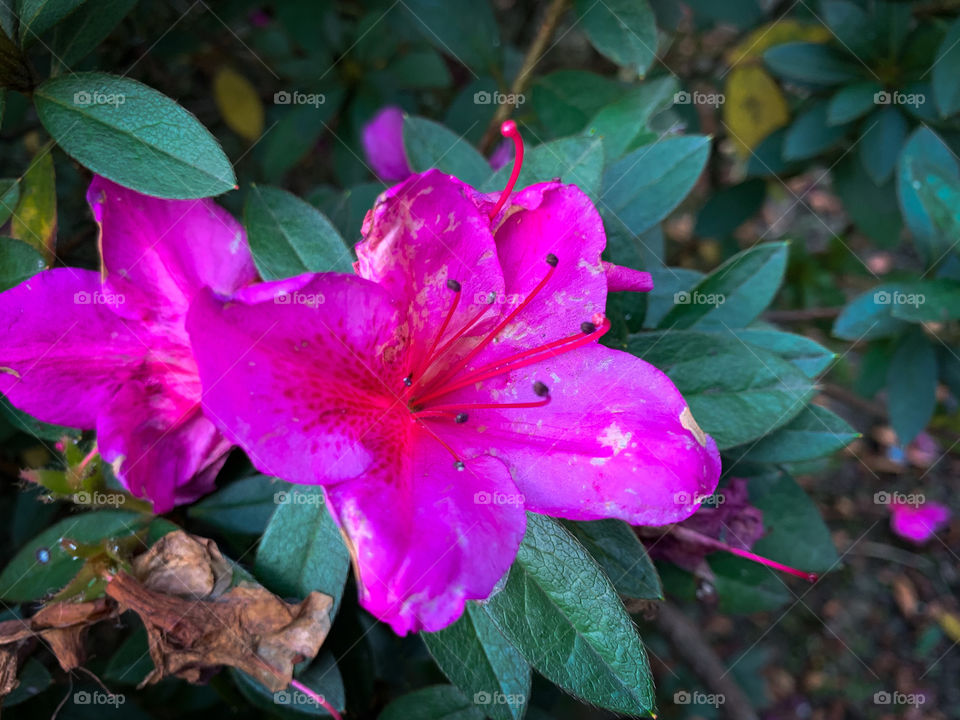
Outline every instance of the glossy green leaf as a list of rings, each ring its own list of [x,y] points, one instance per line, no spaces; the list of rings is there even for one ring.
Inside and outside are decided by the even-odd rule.
[[[620,83],[598,74],[577,70],[560,70],[536,79],[529,93],[530,106],[538,118],[541,129],[547,134],[544,139],[580,133],[592,117],[604,107],[623,97],[624,89]]]
[[[581,25],[595,48],[602,54],[619,65],[626,66],[643,76],[655,59],[658,46],[658,37],[654,14],[646,0],[605,0],[601,3],[590,0],[574,0],[574,7]]]
[[[472,0],[404,0],[403,7],[413,16],[412,25],[437,49],[477,72],[490,71],[498,67],[500,42],[499,31],[491,4]]]
[[[464,696],[454,685],[435,685],[423,688],[403,696],[390,703],[379,716],[378,720],[483,720],[485,716],[479,705]]]
[[[675,295],[673,308],[660,322],[660,328],[742,328],[754,320],[771,302],[780,286],[787,261],[787,243],[763,243],[739,253],[725,262],[702,280],[691,291]]]
[[[827,124],[832,125],[842,125],[857,119],[876,109],[876,95],[884,90],[879,82],[862,82],[845,86],[838,90],[831,98],[827,106]]]
[[[579,522],[564,521],[564,526],[590,553],[600,565],[618,593],[626,597],[644,599],[663,599],[663,591],[656,570],[643,545],[639,540],[631,527],[621,520],[605,519]]]
[[[423,633],[421,637],[432,655],[445,674],[461,691],[466,698],[475,698],[475,704],[494,720],[520,720],[524,715],[531,688],[531,668],[520,653],[505,639],[484,610],[475,603],[468,602],[464,613],[458,621],[439,632]]]
[[[110,659],[104,672],[104,680],[108,682],[127,685],[138,685],[153,671],[154,665],[149,653],[148,635],[145,628],[141,625],[134,630],[124,641]]]
[[[753,179],[719,190],[710,197],[699,212],[694,232],[701,237],[723,238],[731,234],[760,209],[766,196],[766,183],[759,179]]]
[[[293,105],[293,95],[289,92],[283,97],[287,102],[278,102],[275,95],[275,107],[268,119],[267,131],[264,138],[256,147],[263,170],[263,177],[269,183],[280,184],[285,175],[301,161],[315,150],[318,139],[327,129],[327,124],[339,106],[342,93],[338,88],[325,92],[305,92],[297,96],[303,101]],[[357,157],[350,155],[351,162],[357,162]]]
[[[322,487],[300,486],[276,496],[277,508],[260,542],[254,566],[255,576],[269,589],[284,597],[303,597],[315,590],[331,596],[334,600],[333,613],[339,606],[350,564],[350,558],[339,529],[326,507]]]
[[[948,117],[960,110],[960,86],[957,82],[957,78],[960,73],[960,19],[956,19],[951,25],[941,44],[931,68],[934,100],[941,116]]]
[[[452,175],[471,185],[478,186],[490,176],[491,170],[487,161],[469,142],[438,123],[427,119],[407,116],[404,120],[403,132],[405,153],[412,169],[416,172],[422,172],[432,168],[437,168],[444,172]]]
[[[592,198],[596,197],[599,192],[604,163],[603,144],[599,138],[570,137],[551,141],[534,147],[526,153],[523,166],[516,187],[521,188],[535,183],[547,182],[559,177],[563,183],[576,185]],[[482,189],[489,192],[496,192],[504,188],[512,171],[512,165],[507,165],[483,183]]]
[[[542,675],[565,690],[586,701],[613,711],[633,715],[651,715],[654,711],[654,693],[651,673],[643,645],[613,586],[586,550],[555,521],[542,515],[528,514],[526,534],[504,587],[482,605],[506,637]]]
[[[278,504],[278,500],[293,489],[292,485],[264,475],[258,474],[234,481],[222,489],[189,506],[187,512],[189,516],[224,531],[259,536],[264,532]]]
[[[71,16],[69,22],[57,25],[50,46],[54,61],[65,69],[69,69],[82,60],[104,40],[123,19],[137,3],[138,0],[85,0],[82,4]]]
[[[792,42],[772,47],[763,54],[765,64],[776,74],[785,79],[820,85],[836,85],[856,80],[861,75],[862,69],[849,58],[831,46],[820,43],[808,42]]]
[[[845,340],[858,341],[893,336],[908,326],[905,322],[893,316],[893,308],[895,303],[899,304],[901,295],[909,295],[901,284],[893,283],[884,283],[860,295],[847,304],[835,322],[832,332],[834,336]],[[902,297],[902,303],[908,302],[908,298]]]
[[[903,295],[896,299],[904,301],[891,304],[891,312],[893,317],[915,323],[934,322],[944,322],[960,318],[960,283],[952,280],[936,279],[934,280],[923,280],[902,284]]]
[[[7,290],[27,279],[46,268],[46,263],[42,255],[28,245],[16,239],[0,237],[0,292]]]
[[[797,117],[788,129],[784,138],[783,151],[783,158],[788,161],[805,160],[811,158],[833,147],[845,136],[848,129],[846,125],[835,126],[828,124],[827,113],[827,103],[822,101],[816,103],[809,109]]]
[[[805,336],[771,329],[757,328],[746,328],[729,333],[735,338],[752,346],[761,348],[773,353],[791,362],[809,378],[815,378],[827,369],[835,357],[834,353],[815,341]]]
[[[9,603],[29,602],[38,600],[60,589],[70,581],[83,564],[84,560],[72,558],[60,547],[59,540],[65,536],[80,543],[93,543],[110,537],[125,537],[145,527],[150,521],[149,517],[137,513],[118,511],[98,511],[67,517],[34,538],[17,552],[0,574],[0,598]],[[45,549],[49,554],[49,559],[41,564],[38,553]]]
[[[327,218],[316,208],[286,191],[269,186],[251,185],[244,208],[243,220],[254,261],[264,280],[276,280],[314,272],[352,272],[352,255],[340,235]]]
[[[21,46],[27,47],[32,44],[45,32],[77,10],[86,0],[19,0],[19,34]]]
[[[807,405],[793,420],[774,432],[764,437],[754,444],[728,450],[730,456],[747,462],[768,463],[782,463],[806,461],[829,455],[842,449],[859,436],[844,420],[828,410],[816,405]]]
[[[241,671],[231,668],[230,674],[243,695],[256,706],[270,715],[292,720],[308,717],[330,717],[328,711],[299,690],[290,688],[273,693],[252,677]],[[343,711],[345,707],[345,690],[340,672],[333,655],[328,652],[322,652],[305,670],[296,674],[296,679],[322,697],[326,702],[339,711]]]
[[[678,86],[676,79],[672,75],[648,80],[597,112],[587,125],[584,132],[588,137],[599,137],[603,142],[605,159],[609,162],[620,157],[634,147],[634,142],[649,130],[648,123],[652,115],[670,105]]]
[[[706,165],[710,146],[710,137],[692,135],[667,138],[637,149],[607,167],[603,177],[603,186],[598,205],[609,231],[611,227],[620,227],[629,234],[639,235],[665,218],[689,193]]]
[[[854,153],[850,153],[840,160],[832,170],[834,188],[844,205],[845,209],[859,230],[883,247],[893,247],[899,244],[903,223],[897,201],[896,183],[891,180],[881,187],[876,186],[867,174],[862,164]]]
[[[79,73],[48,80],[35,89],[34,102],[41,122],[60,147],[87,168],[120,184],[146,194],[166,198],[197,198],[220,194],[234,188],[236,181],[232,166],[215,139],[194,116],[174,101],[150,87],[131,79],[99,73]]]
[[[883,185],[892,175],[902,146],[907,136],[908,126],[906,119],[897,109],[891,106],[886,106],[867,117],[864,123],[864,131],[859,144],[859,157],[867,172],[876,185]]]
[[[851,54],[857,57],[873,57],[878,50],[878,39],[875,26],[865,10],[850,0],[824,0],[821,5],[823,14],[823,20],[840,43],[841,47]]]
[[[646,295],[647,307],[643,327],[648,328],[655,328],[675,305],[675,301],[678,293],[688,292],[705,277],[701,272],[682,268],[672,267],[653,267],[650,271],[654,281],[654,288]]]
[[[938,362],[935,348],[918,328],[905,335],[898,341],[890,362],[887,379],[887,403],[891,424],[902,446],[908,445],[929,422],[935,409],[938,373]]]

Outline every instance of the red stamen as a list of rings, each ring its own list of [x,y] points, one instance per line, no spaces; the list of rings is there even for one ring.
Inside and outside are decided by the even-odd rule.
[[[407,398],[413,390],[412,383],[407,381],[407,378],[412,379],[413,376],[419,376],[422,370],[430,366],[432,356],[438,345],[455,313],[458,306],[461,294],[461,286],[459,282],[455,280],[447,280],[447,287],[454,292],[454,299],[442,324],[429,349],[420,362],[416,363],[410,373],[405,380],[406,387],[404,397]]]
[[[541,407],[549,404],[551,399],[549,395],[541,400],[536,401],[512,403],[473,403],[454,405],[455,404],[433,406],[427,411],[422,411],[414,414],[421,418],[426,414],[436,412],[447,411],[444,413],[454,417],[462,411],[479,409],[502,408],[500,409]]]
[[[812,583],[816,583],[820,576],[815,573],[802,571],[758,555],[748,551],[733,547],[716,539],[682,526],[675,525],[668,531],[676,537],[684,539],[690,542],[708,546],[714,549],[728,552],[732,554],[807,580]]]
[[[513,120],[507,120],[501,124],[501,134],[505,137],[509,137],[513,140],[515,148],[515,156],[513,169],[510,178],[497,203],[489,214],[491,221],[496,216],[503,206],[513,189],[516,183],[520,173],[524,155],[524,149],[523,142],[516,124]]]
[[[513,355],[477,369],[448,385],[441,385],[426,395],[418,399],[418,403],[424,403],[480,381],[492,378],[539,362],[545,359],[557,356],[597,340],[611,328],[610,320],[604,317],[594,331],[588,334],[580,333]]]

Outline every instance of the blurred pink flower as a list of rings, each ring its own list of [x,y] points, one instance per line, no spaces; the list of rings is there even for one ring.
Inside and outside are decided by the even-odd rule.
[[[388,183],[401,181],[410,176],[412,172],[404,152],[403,133],[404,111],[398,106],[384,106],[364,127],[362,133],[362,142],[367,162],[378,177]]]
[[[952,514],[949,508],[939,503],[929,501],[918,504],[910,504],[903,502],[893,501],[888,506],[891,513],[891,528],[894,533],[917,544],[923,544],[932,538],[935,534],[949,523]]]

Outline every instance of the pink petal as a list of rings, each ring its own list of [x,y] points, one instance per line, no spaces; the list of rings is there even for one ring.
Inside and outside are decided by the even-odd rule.
[[[466,599],[485,599],[511,565],[525,530],[523,503],[502,462],[488,456],[471,460],[466,471],[455,471],[451,455],[423,429],[415,429],[406,448],[398,448],[400,465],[381,467],[358,478],[328,486],[326,496],[352,544],[363,606],[402,635],[420,630],[435,631],[447,626],[462,614]]]
[[[124,305],[128,298],[103,292],[98,274],[90,271],[62,268],[42,272],[0,295],[0,324],[4,338],[0,351],[0,390],[15,406],[43,421],[85,429],[93,429],[100,410],[134,371],[145,362],[147,348],[113,309]]]
[[[894,532],[904,538],[918,544],[925,543],[949,523],[951,516],[951,510],[944,505],[932,501],[916,505],[898,502],[891,503],[889,507],[891,514],[891,527]]]
[[[357,274],[381,285],[401,301],[406,316],[410,350],[414,359],[421,359],[433,345],[457,294],[448,286],[448,281],[458,281],[461,287],[457,308],[444,335],[444,340],[453,336],[482,311],[487,310],[487,321],[475,328],[476,334],[488,328],[496,318],[498,306],[490,307],[490,293],[503,297],[504,283],[488,219],[477,208],[472,200],[473,190],[455,178],[433,170],[415,176],[382,194],[364,222],[364,241],[357,245]]]
[[[244,448],[260,471],[294,482],[313,484],[359,476],[378,461],[369,428],[384,416],[386,392],[381,377],[403,376],[383,364],[392,351],[385,343],[392,341],[397,325],[397,314],[390,296],[375,284],[353,276],[331,274],[302,277],[252,286],[226,302],[208,291],[197,296],[186,321],[204,390],[203,404],[208,417],[225,431],[227,437]]]
[[[176,395],[155,378],[133,379],[127,382],[100,415],[97,425],[99,448],[103,460],[113,464],[118,479],[134,494],[152,501],[154,513],[166,513],[178,504],[190,502],[213,490],[216,476],[225,461],[231,445],[203,414],[197,400]]]
[[[137,318],[183,318],[194,294],[204,287],[210,287],[220,293],[229,294],[256,279],[256,272],[243,229],[232,216],[209,199],[195,200],[166,200],[140,194],[96,175],[87,191],[87,198],[101,231],[101,249],[106,282],[109,287],[130,297],[125,310]]]
[[[637,525],[663,525],[685,519],[716,489],[721,467],[715,443],[699,429],[680,393],[662,372],[634,356],[594,344],[534,365],[449,396],[450,404],[482,402],[507,403],[537,401],[531,385],[538,380],[549,385],[551,402],[539,408],[473,410],[454,444],[459,449],[484,448],[505,461],[530,511],[574,519],[620,518]]]
[[[404,114],[402,109],[396,106],[385,106],[363,127],[362,140],[365,157],[373,172],[385,182],[400,182],[410,176],[412,172],[404,152],[403,133]]]
[[[626,291],[631,292],[650,292],[654,286],[651,273],[613,264],[605,261],[601,263],[607,276],[607,286],[608,292]]]

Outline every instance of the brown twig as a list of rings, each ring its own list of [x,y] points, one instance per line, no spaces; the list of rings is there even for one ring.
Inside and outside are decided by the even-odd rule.
[[[525,56],[520,69],[510,89],[510,93],[514,95],[522,94],[528,85],[533,71],[539,61],[555,31],[560,19],[567,8],[569,0],[553,0],[547,9],[544,19]],[[509,116],[513,106],[507,103],[503,103],[498,105],[495,113],[486,131],[480,144],[481,152],[485,153],[490,150],[496,138],[499,127]]]
[[[720,707],[725,715],[733,720],[759,720],[759,717],[746,695],[734,681],[731,675],[719,657],[705,640],[696,625],[688,619],[682,611],[668,602],[660,604],[657,620],[658,628],[667,638],[682,659],[707,686],[711,693],[724,695],[724,702]]]

